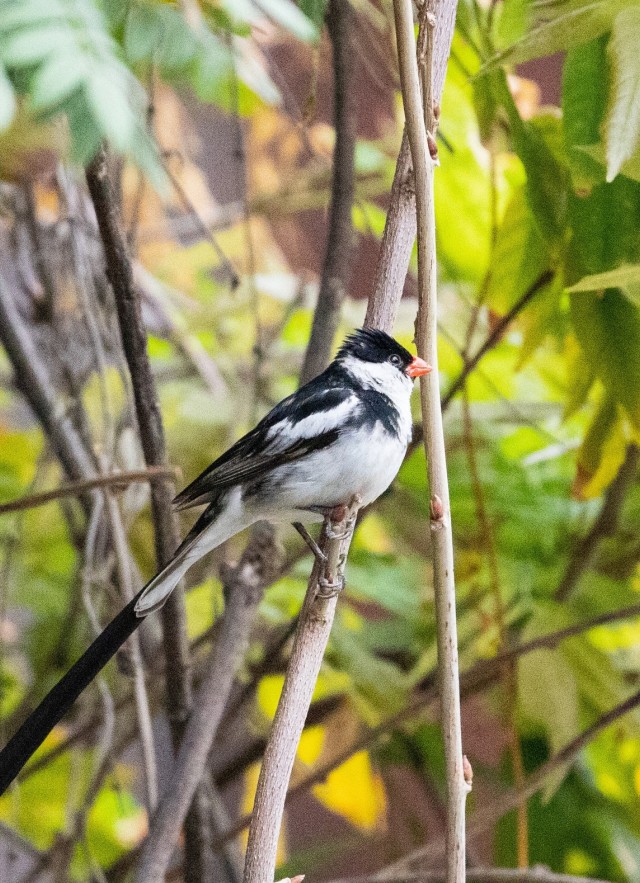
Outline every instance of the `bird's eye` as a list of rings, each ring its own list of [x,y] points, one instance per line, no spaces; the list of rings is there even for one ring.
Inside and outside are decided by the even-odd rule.
[[[402,363],[402,360],[400,356],[396,354],[394,354],[390,356],[389,360],[391,364],[397,367],[400,367]]]

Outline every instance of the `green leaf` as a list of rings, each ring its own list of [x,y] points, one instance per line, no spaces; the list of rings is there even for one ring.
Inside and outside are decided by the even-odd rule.
[[[319,35],[322,29],[326,11],[328,0],[300,0],[299,7],[304,14],[314,25]]]
[[[75,91],[83,87],[88,71],[88,67],[82,57],[70,60],[64,56],[57,54],[47,60],[37,71],[31,82],[31,107],[37,112],[56,108],[63,102]]]
[[[263,7],[260,3],[256,4],[261,9],[275,22],[303,41],[310,42],[318,38],[318,29],[299,7],[290,0],[269,0]]]
[[[6,130],[13,120],[16,110],[16,96],[11,82],[2,64],[0,64],[0,132]]]
[[[532,723],[543,727],[551,748],[554,753],[579,733],[580,723],[576,679],[571,667],[560,653],[546,648],[524,655],[518,664],[518,696],[523,715]],[[562,605],[537,601],[534,613],[523,632],[520,640],[527,641],[553,631],[570,622],[570,618]],[[560,768],[545,786],[545,797],[549,800],[566,774],[566,768]],[[546,685],[544,690],[540,690],[540,684]]]
[[[567,186],[568,172],[561,152],[560,123],[549,116],[526,122],[521,118],[507,83],[506,76],[503,71],[495,71],[489,75],[490,83],[497,105],[503,107],[508,117],[513,145],[527,172],[527,197],[541,234],[549,242],[564,240],[567,221]]]
[[[578,152],[587,156],[592,160],[600,167],[598,170],[599,174],[595,181],[599,182],[604,181],[606,174],[606,148],[604,144],[600,142],[596,144],[586,145],[577,145],[573,148],[572,153]],[[632,157],[623,164],[619,174],[636,181],[640,182],[640,151],[636,151]]]
[[[540,16],[525,36],[490,60],[483,70],[490,70],[503,63],[515,64],[563,51],[594,39],[609,30],[612,16],[615,12],[616,0],[595,0],[595,2],[584,3],[577,0],[569,0],[569,2],[539,5],[546,17]]]
[[[620,288],[626,291],[630,288],[634,290],[637,285],[640,285],[640,264],[624,265],[606,272],[586,276],[571,286],[567,289],[570,293],[598,291],[609,288]]]
[[[608,271],[625,264],[637,262],[640,251],[640,184],[619,175],[611,184],[603,183],[594,187],[589,195],[581,198],[571,193],[569,197],[569,211],[572,233],[569,249],[567,272],[567,282],[571,285],[584,276]]]
[[[622,405],[635,425],[640,427],[640,312],[618,289],[607,289],[603,296],[587,293],[571,295],[571,315],[579,342],[587,358],[613,398]]]
[[[74,52],[77,48],[74,38],[68,27],[60,24],[45,24],[38,27],[20,31],[8,38],[4,37],[4,46],[0,51],[0,57],[6,66],[10,68],[19,68],[36,64],[53,54],[69,53],[67,57],[71,61]]]
[[[601,37],[568,52],[563,68],[562,91],[562,121],[568,160],[574,188],[585,189],[602,180],[603,176],[598,164],[584,152],[573,148],[598,142],[600,138],[599,129],[605,113],[608,75],[605,38]]]
[[[618,13],[614,20],[612,33],[609,45],[609,51],[613,76],[613,97],[606,126],[606,135],[607,181],[612,181],[620,171],[625,161],[631,158],[638,144],[640,137],[640,53],[638,49],[638,39],[640,32],[640,5],[631,5]]]
[[[129,102],[122,100],[126,85],[125,78],[115,76],[113,71],[98,68],[89,78],[86,84],[86,94],[93,114],[101,130],[119,151],[125,151],[129,146],[138,121]]]
[[[547,244],[533,218],[525,194],[525,188],[521,187],[514,194],[508,205],[501,225],[498,230],[490,268],[486,299],[490,306],[503,314],[521,297],[549,265],[550,258]]]

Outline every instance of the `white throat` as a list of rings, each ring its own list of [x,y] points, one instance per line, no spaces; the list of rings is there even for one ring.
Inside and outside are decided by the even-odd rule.
[[[377,363],[371,362],[365,362],[352,356],[347,356],[341,360],[343,366],[348,372],[353,377],[364,387],[374,389],[389,397],[399,409],[409,400],[413,386],[413,380],[388,362]]]

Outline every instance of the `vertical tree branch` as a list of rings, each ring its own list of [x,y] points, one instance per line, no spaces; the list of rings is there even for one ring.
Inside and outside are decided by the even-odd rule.
[[[388,332],[392,330],[403,290],[411,253],[416,236],[416,215],[411,153],[407,133],[405,128],[394,177],[389,207],[377,265],[375,286],[369,301],[365,322],[365,326],[380,328]],[[436,23],[434,34],[432,76],[434,102],[439,102],[441,98],[456,18],[457,0],[433,0],[431,7]]]
[[[338,516],[332,518],[324,528],[320,545],[326,556],[326,562],[321,564],[316,560],[310,577],[303,607],[300,614],[284,685],[263,759],[255,798],[245,864],[244,883],[269,883],[274,879],[278,839],[289,781],[300,737],[302,733],[333,622],[339,591],[336,587],[342,583],[345,565],[360,502],[357,498]],[[326,592],[327,583],[332,584],[332,591]]]
[[[135,290],[132,267],[118,215],[117,205],[109,178],[105,151],[103,147],[86,171],[87,182],[95,210],[105,255],[106,271],[114,293],[123,346],[130,373],[143,452],[147,466],[166,466],[166,457],[164,434],[155,383],[146,349],[146,334],[142,320],[140,305]],[[169,597],[161,612],[167,668],[166,677],[167,705],[175,746],[179,744],[191,707],[191,682],[184,596],[179,586]],[[152,484],[151,496],[155,533],[156,556],[160,568],[172,557],[179,542],[178,525],[171,506],[174,490],[173,482],[169,479]],[[187,875],[196,873],[200,863],[205,860],[198,843],[198,832],[204,824],[193,818],[194,838],[190,836],[187,828]]]
[[[438,375],[435,222],[433,185],[434,169],[428,138],[434,127],[432,106],[423,106],[413,30],[412,0],[393,0],[403,102],[414,170],[416,195],[419,305],[416,326],[417,353],[432,365],[433,371],[422,379],[420,384],[425,451],[427,455],[433,564],[442,724],[444,740],[447,787],[447,816],[446,839],[447,883],[461,883],[465,878],[465,803],[469,787],[465,779],[462,750],[453,549],[448,483]],[[426,19],[425,77],[431,78],[433,44],[432,35],[435,19],[429,9],[423,8]]]
[[[333,170],[329,230],[317,306],[314,314],[312,328],[300,379],[302,385],[324,370],[330,358],[333,342],[340,318],[340,310],[350,280],[351,258],[353,247],[352,208],[354,192],[354,162],[356,135],[356,95],[353,88],[352,77],[354,55],[352,41],[354,11],[349,0],[331,0],[327,14],[327,25],[333,48],[335,144],[333,158]]]

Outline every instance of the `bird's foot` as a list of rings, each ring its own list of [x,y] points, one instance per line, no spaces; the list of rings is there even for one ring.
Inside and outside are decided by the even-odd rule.
[[[340,504],[329,509],[324,513],[325,517],[325,533],[328,539],[333,540],[341,540],[346,538],[350,533],[350,525],[346,524],[345,529],[337,531],[333,529],[332,524],[336,522],[343,522],[347,513],[348,505]]]
[[[344,589],[345,585],[345,578],[342,576],[335,580],[330,580],[321,576],[318,580],[318,587],[316,593],[316,597],[324,600],[328,600],[338,596]]]
[[[315,540],[311,536],[301,522],[292,522],[293,526],[302,537],[312,552],[317,562],[321,565],[325,565],[327,560],[326,556]]]

